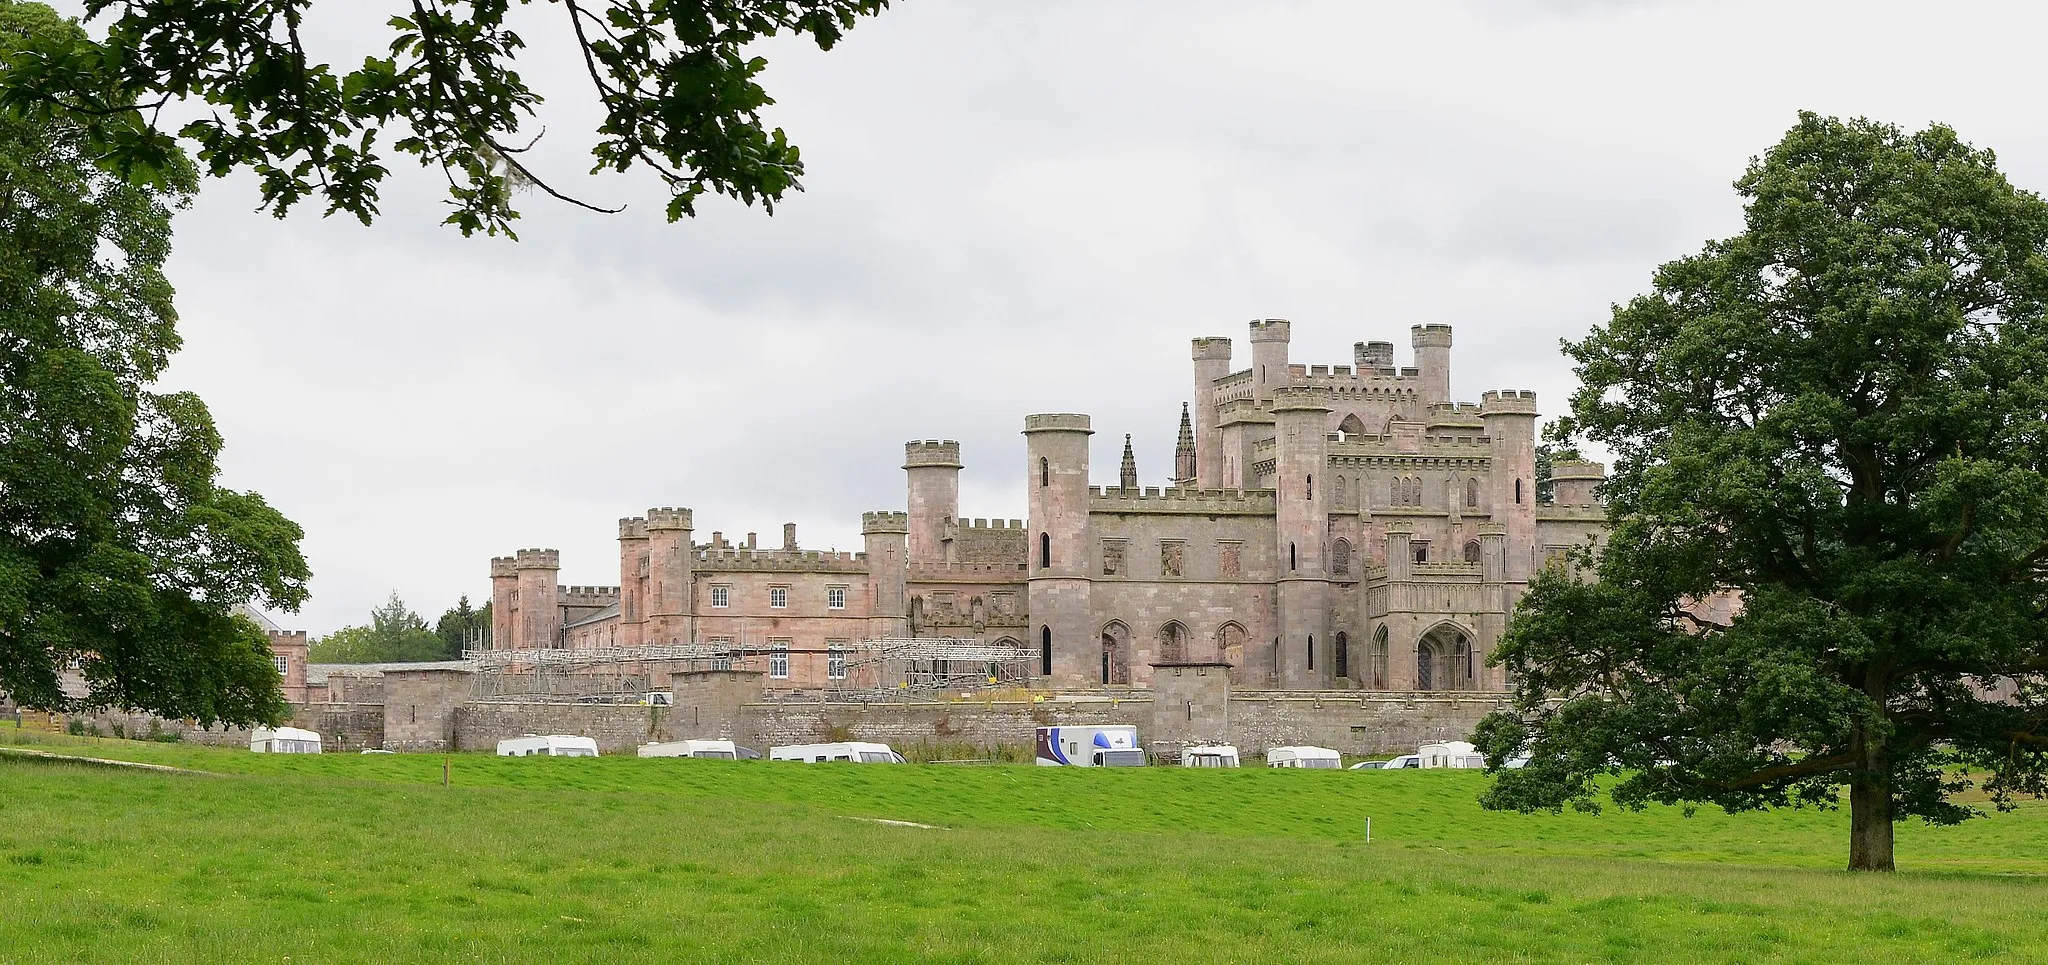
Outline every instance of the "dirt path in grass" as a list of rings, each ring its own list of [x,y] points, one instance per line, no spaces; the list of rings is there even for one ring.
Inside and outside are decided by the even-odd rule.
[[[222,776],[215,773],[163,765],[84,756],[23,748],[0,747],[0,757],[10,756],[144,770],[160,772],[208,776]]]

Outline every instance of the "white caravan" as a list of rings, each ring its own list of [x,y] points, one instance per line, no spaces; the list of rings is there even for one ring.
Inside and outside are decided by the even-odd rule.
[[[804,762],[896,763],[907,763],[886,744],[869,742],[838,742],[831,743],[770,747],[768,756],[770,760],[780,760]]]
[[[1180,764],[1184,767],[1235,768],[1240,767],[1240,757],[1237,747],[1230,745],[1204,745],[1187,747],[1182,752]]]
[[[644,758],[667,757],[678,757],[733,760],[738,756],[735,742],[728,740],[682,740],[669,742],[649,742],[638,747],[638,756]]]
[[[293,727],[282,727],[274,729],[259,727],[251,731],[250,750],[260,753],[322,753],[322,737],[317,732]]]
[[[1037,727],[1035,733],[1035,764],[1042,766],[1101,766],[1110,767],[1143,766],[1148,762],[1145,753],[1138,743],[1138,733],[1134,725]]]
[[[1477,752],[1473,744],[1463,741],[1448,741],[1421,745],[1416,756],[1419,760],[1418,766],[1422,768],[1445,768],[1476,769],[1485,767],[1484,756]]]
[[[1283,746],[1269,749],[1266,753],[1266,762],[1269,767],[1335,769],[1341,769],[1341,754],[1333,749],[1314,746]]]
[[[501,740],[497,744],[497,756],[537,756],[598,757],[599,753],[595,740],[587,737],[564,735],[525,735],[519,738]]]

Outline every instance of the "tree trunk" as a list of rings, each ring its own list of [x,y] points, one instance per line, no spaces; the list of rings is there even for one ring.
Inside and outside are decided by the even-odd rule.
[[[1851,844],[1849,870],[1894,872],[1893,784],[1888,750],[1882,738],[1874,738],[1865,732],[1858,735],[1856,747],[1861,760],[1850,779]]]

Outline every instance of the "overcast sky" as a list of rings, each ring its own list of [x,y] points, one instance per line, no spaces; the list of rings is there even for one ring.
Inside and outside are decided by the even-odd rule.
[[[395,163],[381,221],[369,228],[307,210],[280,221],[258,213],[248,180],[211,181],[180,221],[173,263],[186,344],[167,381],[203,394],[226,437],[223,483],[260,492],[305,528],[313,599],[280,623],[322,634],[365,617],[393,589],[430,621],[459,596],[488,600],[488,558],[534,545],[561,549],[564,584],[616,583],[616,519],[659,504],[694,507],[700,540],[716,529],[779,543],[781,523],[796,521],[806,547],[858,549],[860,511],[903,508],[902,442],[919,437],[963,441],[962,515],[1023,517],[1023,414],[1066,410],[1093,414],[1095,480],[1113,482],[1124,433],[1133,433],[1144,483],[1165,483],[1181,401],[1190,398],[1189,338],[1227,335],[1244,361],[1249,318],[1292,318],[1294,361],[1349,363],[1353,341],[1392,339],[1405,366],[1411,323],[1455,325],[1453,393],[1463,400],[1495,387],[1533,388],[1554,413],[1573,381],[1556,344],[1603,320],[1610,304],[1646,289],[1652,268],[1740,225],[1731,182],[1806,109],[1921,126],[1938,119],[1999,152],[2005,172],[2025,187],[2048,186],[2048,132],[2038,111],[2040,14],[2027,4],[1490,2],[1446,3],[919,2],[862,23],[830,54],[787,42],[765,45],[774,120],[801,146],[809,174],[775,215],[713,199],[695,221],[667,225],[653,177],[586,178],[592,112],[552,3],[531,11],[524,73],[549,97],[537,164],[564,187],[627,212],[604,217],[528,196],[518,244],[442,229],[437,176]],[[309,33],[317,54],[345,65],[382,46],[387,3],[329,0]]]

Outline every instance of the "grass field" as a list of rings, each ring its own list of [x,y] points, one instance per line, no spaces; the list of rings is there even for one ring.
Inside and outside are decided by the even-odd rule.
[[[192,776],[0,757],[0,959],[11,962],[650,961],[1250,962],[1255,961],[2048,961],[2048,805],[1948,828],[1901,825],[1898,876],[1843,873],[1845,816],[1812,812],[1521,816],[1483,812],[1473,803],[1484,777],[1472,773],[1145,769],[1108,772],[1024,767],[834,766],[677,760],[452,758],[453,787],[442,789],[439,755],[262,756],[241,751],[107,741],[48,748],[208,771]],[[861,819],[919,822],[931,830]]]

